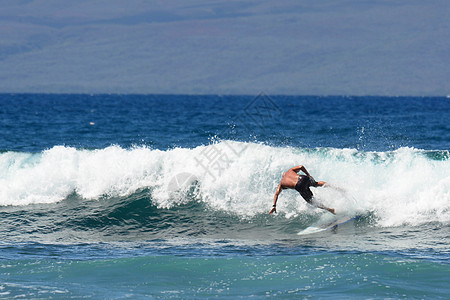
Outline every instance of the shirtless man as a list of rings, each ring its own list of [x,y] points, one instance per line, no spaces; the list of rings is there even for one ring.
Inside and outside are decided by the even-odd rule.
[[[276,205],[279,195],[283,189],[293,189],[297,190],[306,202],[319,208],[324,209],[334,214],[335,214],[335,209],[326,207],[319,203],[312,203],[313,195],[310,189],[311,186],[316,187],[321,187],[325,185],[325,182],[323,181],[316,182],[310,175],[304,166],[300,165],[292,168],[283,174],[282,178],[278,187],[275,193],[273,207],[270,211],[269,214],[276,212]],[[300,171],[302,171],[307,175],[300,175],[296,174]]]

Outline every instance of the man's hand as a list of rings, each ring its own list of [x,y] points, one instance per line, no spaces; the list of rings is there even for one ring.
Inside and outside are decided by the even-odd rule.
[[[277,211],[276,210],[276,206],[275,206],[270,210],[269,214],[276,213]]]

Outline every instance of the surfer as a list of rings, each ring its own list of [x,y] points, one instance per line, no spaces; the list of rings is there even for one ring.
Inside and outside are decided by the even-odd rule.
[[[273,206],[269,213],[270,214],[276,212],[276,205],[279,195],[283,189],[293,189],[297,190],[307,203],[335,214],[335,209],[331,208],[328,208],[321,204],[315,201],[313,202],[313,194],[310,189],[310,187],[321,187],[325,185],[325,182],[323,181],[316,182],[312,176],[308,172],[304,166],[300,165],[290,169],[284,173],[276,191],[274,197],[274,201]],[[299,175],[298,172],[302,171],[307,175]]]

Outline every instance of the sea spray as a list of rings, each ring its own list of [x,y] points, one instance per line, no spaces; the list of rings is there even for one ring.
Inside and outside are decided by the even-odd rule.
[[[39,153],[4,152],[0,154],[0,205],[26,205],[38,203],[54,203],[65,199],[74,192],[87,201],[94,201],[100,198],[127,196],[146,188],[153,204],[160,208],[169,208],[193,201],[204,203],[209,209],[228,212],[245,218],[267,213],[271,205],[273,195],[282,173],[289,168],[299,164],[304,165],[315,179],[329,182],[330,188],[313,188],[316,199],[342,213],[351,215],[371,213],[376,216],[377,224],[383,226],[396,226],[406,223],[414,225],[430,222],[440,222],[445,223],[450,221],[450,163],[445,153],[437,153],[430,158],[429,151],[407,148],[389,152],[363,152],[353,149],[276,147],[262,144],[227,141],[220,141],[213,144],[190,148],[175,148],[164,151],[143,147],[123,148],[116,146],[95,150],[76,149],[71,147],[57,146]],[[290,218],[303,214],[316,214],[318,210],[311,207],[293,190],[286,190],[281,193],[278,209],[279,215]],[[212,164],[204,158],[206,151],[220,153],[223,159]],[[186,177],[188,181],[173,183],[177,177]]]

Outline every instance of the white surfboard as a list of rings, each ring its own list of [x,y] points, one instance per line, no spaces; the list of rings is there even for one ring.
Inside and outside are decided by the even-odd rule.
[[[329,230],[335,230],[337,227],[352,221],[360,217],[358,216],[353,217],[349,216],[345,216],[339,218],[331,223],[320,224],[316,224],[305,229],[299,232],[298,231],[298,235],[304,235],[316,233]]]
[[[343,217],[334,222],[333,223],[323,227],[325,228],[323,229],[328,230],[332,230],[342,225],[352,221],[358,218],[358,216],[352,217],[346,216],[348,217]]]

